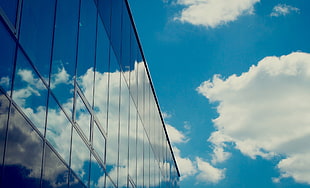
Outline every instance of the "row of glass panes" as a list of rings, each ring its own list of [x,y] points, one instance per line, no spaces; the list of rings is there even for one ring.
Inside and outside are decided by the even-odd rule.
[[[17,68],[17,73],[20,80],[14,83],[22,83],[24,80],[23,74],[30,74],[35,82],[36,86],[40,88],[44,94],[40,94],[40,100],[33,95],[29,100],[29,96],[26,102],[32,101],[36,101],[37,107],[44,106],[44,101],[42,96],[46,95],[46,89],[42,89],[45,83],[46,86],[50,81],[50,88],[58,100],[62,105],[62,109],[64,109],[66,114],[70,117],[73,110],[74,99],[76,101],[75,110],[76,112],[74,118],[79,126],[83,136],[88,140],[90,140],[90,127],[89,125],[90,119],[96,117],[89,114],[93,110],[88,107],[94,104],[94,110],[98,117],[100,117],[104,120],[100,123],[99,118],[96,118],[95,125],[107,125],[110,123],[106,122],[110,118],[110,122],[114,122],[111,117],[105,119],[103,118],[106,110],[109,110],[109,114],[114,114],[123,107],[121,102],[117,108],[117,102],[112,104],[111,103],[115,95],[116,101],[117,101],[117,90],[124,90],[124,86],[129,85],[131,97],[134,99],[133,102],[138,108],[138,115],[144,122],[144,127],[149,136],[145,136],[153,143],[153,149],[158,155],[159,161],[165,161],[165,157],[160,157],[164,153],[160,143],[155,143],[157,140],[155,134],[154,134],[150,134],[150,127],[154,128],[159,127],[158,135],[162,136],[160,140],[163,142],[163,145],[167,145],[164,131],[161,126],[161,121],[151,88],[148,82],[148,77],[145,70],[140,53],[137,46],[132,27],[129,31],[130,44],[134,44],[134,47],[129,50],[122,50],[123,54],[128,51],[132,52],[133,54],[138,53],[137,57],[133,64],[133,70],[130,69],[130,65],[128,71],[123,71],[119,68],[118,59],[110,49],[108,37],[105,34],[105,29],[102,23],[95,14],[92,13],[96,12],[96,8],[91,1],[82,1],[80,6],[76,1],[74,7],[72,4],[73,2],[69,5],[60,4],[65,2],[59,1],[57,4],[57,11],[55,23],[54,42],[47,40],[51,29],[49,22],[42,23],[42,20],[49,20],[45,17],[35,20],[36,24],[23,26],[23,23],[29,22],[27,16],[22,17],[20,40],[21,45],[22,45],[27,53],[28,58],[32,59],[35,69],[42,75],[36,77],[34,73],[28,71],[32,69],[27,69],[27,65],[21,65],[21,68]],[[49,54],[40,46],[33,46],[29,40],[35,37],[29,37],[31,30],[39,30],[38,26],[45,31],[38,40],[42,39],[42,47],[48,46],[53,44],[53,56],[52,73],[50,80],[46,73],[49,72],[47,66],[38,64],[39,59],[49,61],[44,55]],[[82,53],[78,53],[77,80],[82,92],[77,92],[73,98],[72,91],[75,87],[73,80],[74,70],[75,55],[74,47],[78,44],[78,52],[84,52]],[[92,62],[87,60],[94,59],[91,54],[96,49],[89,50],[88,56],[85,52],[94,45],[95,42],[97,51],[96,56],[96,71],[91,71],[91,63],[88,67],[84,62]],[[149,108],[154,108],[155,115],[157,111],[157,120],[158,126],[151,126],[151,123],[156,121],[150,121],[151,118],[149,114],[144,114]],[[23,10],[23,15],[27,15],[27,10],[30,9],[29,12],[33,12],[38,6],[28,6],[25,0]],[[26,105],[25,108],[29,109],[26,104],[23,103],[26,100],[22,98],[18,98],[18,95],[13,95],[14,100],[22,106]],[[92,33],[96,36],[95,24],[97,28],[97,39],[94,39],[93,44],[87,40],[84,45],[82,41],[88,39]],[[104,98],[105,97],[104,93],[106,93],[108,98],[104,105],[96,105],[96,99]],[[42,122],[35,122],[40,121],[41,117],[38,118],[34,117],[31,119],[37,124],[39,129],[43,132]],[[99,87],[96,89],[96,83],[100,84],[105,83],[104,85],[109,87],[103,89],[103,92],[99,92]],[[53,18],[53,6],[49,6],[49,13],[49,18]],[[101,134],[108,129],[105,127],[103,131],[99,126],[95,126],[92,128],[100,130]],[[62,39],[66,38],[70,37],[71,44],[69,43],[64,43]],[[144,101],[149,101],[153,99],[153,107]],[[87,78],[91,78],[95,77],[94,81],[87,82]],[[30,109],[28,116],[32,117],[34,114]],[[119,100],[123,101],[124,107],[126,101],[120,97],[118,97]],[[75,8],[81,6],[80,14]],[[130,20],[127,12],[127,17],[120,20],[126,20]],[[79,30],[74,26],[74,22],[79,25]],[[25,61],[26,57],[20,57],[21,61]],[[70,18],[65,17],[68,13],[74,16],[68,17]],[[102,136],[102,143],[105,143],[105,137]],[[107,63],[109,58],[110,60],[110,65],[108,68]],[[125,77],[120,76],[119,72],[122,72]],[[78,24],[77,21],[78,13],[80,19]],[[118,82],[118,78],[122,78],[122,82]],[[43,56],[38,52],[43,50]],[[141,98],[140,93],[146,93]],[[104,70],[111,70],[105,74]],[[24,90],[19,88],[18,91],[22,92]],[[96,91],[101,94],[97,94],[101,96],[96,96]],[[93,20],[98,20],[97,25]],[[68,29],[68,24],[73,27]],[[116,84],[112,84],[114,80],[116,80]],[[111,21],[112,25],[117,22]],[[124,65],[123,69],[129,67]],[[124,29],[126,24],[122,24]],[[43,9],[38,11],[42,13]],[[89,12],[93,15],[87,15]],[[129,80],[128,78],[133,78],[133,80]],[[42,77],[43,81],[39,82]],[[51,135],[50,140],[54,137]],[[34,3],[40,4],[38,1]],[[124,8],[124,4],[120,3]],[[103,72],[99,72],[100,68]],[[100,153],[104,155],[104,151]],[[77,37],[77,32],[80,35]],[[141,80],[146,82],[144,84]],[[90,93],[95,91],[92,95]],[[117,87],[121,84],[120,88]],[[94,102],[91,97],[93,96]],[[85,100],[86,97],[89,101]],[[93,9],[94,11],[88,11]],[[152,139],[152,135],[155,137]],[[132,54],[130,59],[133,57]],[[93,84],[93,86],[88,86]],[[75,91],[80,91],[79,89]],[[100,104],[100,99],[98,103]],[[103,107],[104,109],[99,109]],[[48,134],[49,129],[47,129]],[[102,64],[101,68],[100,63]]]

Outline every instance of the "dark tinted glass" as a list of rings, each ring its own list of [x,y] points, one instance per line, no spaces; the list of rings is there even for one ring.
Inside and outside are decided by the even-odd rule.
[[[99,0],[97,4],[99,13],[100,16],[103,21],[105,28],[109,36],[110,36],[110,27],[111,19],[110,21],[111,15],[111,11],[112,1],[114,0]]]
[[[113,48],[115,53],[118,60],[120,60],[121,44],[121,35],[122,37],[121,30],[122,32],[121,28],[122,10],[122,6],[124,4],[119,1],[117,1],[113,0],[112,2],[111,25],[111,39]]]
[[[48,80],[49,71],[50,67],[51,51],[52,43],[52,37],[54,25],[55,0],[44,1],[40,0],[24,0],[23,2],[21,27],[20,36],[20,42],[27,53],[31,60],[44,78],[44,79]]]
[[[64,108],[67,113],[71,114],[73,106],[72,102],[73,94],[73,81],[75,74],[76,61],[77,39],[78,24],[79,10],[79,0],[72,0],[68,1],[62,0],[57,2],[56,20],[55,25],[54,41],[53,56],[51,76],[51,88],[53,92]]]
[[[81,3],[80,17],[79,30],[78,56],[77,73],[77,79],[78,83],[87,99],[90,104],[92,104],[93,96],[94,69],[95,57],[96,28],[97,16],[97,10],[93,0],[82,0]]]
[[[71,135],[71,127],[72,129],[71,123],[66,116],[53,97],[54,96],[50,96],[49,99],[48,109],[47,120],[46,134],[46,138],[49,142],[66,162],[69,164],[69,160]]]
[[[13,88],[13,98],[14,100],[24,112],[28,117],[41,132],[44,136],[45,122],[46,111],[47,97],[47,89],[45,85],[44,85],[42,81],[33,69],[28,60],[20,49],[18,51],[15,76],[15,80]]]
[[[69,172],[68,168],[64,164],[52,150],[47,144],[45,147],[44,165],[42,177],[42,187],[47,188],[55,188],[53,187],[62,188],[67,188],[68,186],[68,176]]]
[[[9,101],[2,91],[1,89],[0,92],[0,161],[0,166],[2,166],[2,162],[4,151],[5,142],[7,126],[7,121],[9,110]],[[0,174],[1,176],[1,171]]]
[[[0,73],[0,85],[4,90],[10,94],[11,90],[12,71],[14,62],[15,50],[16,45],[14,41],[4,25],[1,19],[0,20],[0,35],[1,39],[0,52],[0,66],[1,64]]]
[[[4,172],[2,180],[2,187],[40,187],[41,168],[43,145],[42,139],[38,135],[30,125],[18,111],[13,107],[10,114],[10,119],[8,131],[8,135],[6,151],[4,163]]]
[[[9,19],[11,23],[15,26],[16,23],[17,13],[18,0],[0,0],[0,7],[2,8],[6,15]]]

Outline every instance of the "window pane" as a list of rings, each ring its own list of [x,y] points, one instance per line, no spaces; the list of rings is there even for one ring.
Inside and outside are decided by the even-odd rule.
[[[49,71],[50,67],[51,51],[52,43],[52,36],[54,25],[55,0],[44,1],[40,0],[24,0],[23,3],[22,19],[21,23],[20,42],[27,53],[31,60],[39,71],[46,81],[48,80]]]
[[[2,165],[3,160],[2,162],[4,152],[5,140],[6,133],[7,127],[7,121],[9,109],[9,101],[7,97],[6,97],[2,91],[1,89],[0,91],[0,161],[1,159],[0,163],[1,167]],[[0,173],[1,175],[1,171]]]
[[[9,19],[11,23],[15,26],[16,23],[17,13],[18,0],[0,0],[0,7],[2,8],[6,15]]]
[[[89,103],[92,104],[93,96],[94,69],[95,57],[95,50],[96,30],[96,26],[97,10],[93,0],[82,0],[81,3],[80,17],[79,30],[78,56],[77,73],[77,81]]]
[[[78,125],[83,132],[87,139],[88,140],[90,140],[90,126],[91,116],[89,112],[84,103],[79,95],[77,95],[76,106],[76,121]]]
[[[3,187],[40,187],[41,168],[43,145],[42,140],[34,130],[19,112],[13,107],[10,114],[10,119],[8,131],[8,135],[6,151],[4,163],[4,172],[2,180],[3,180]]]
[[[1,19],[0,21],[0,35],[1,39],[0,52],[0,62],[1,66],[0,73],[0,85],[10,96],[11,88],[12,72],[14,61],[15,53],[15,49],[16,45],[15,42],[9,33],[4,25],[3,24]]]
[[[99,155],[99,156],[104,163],[105,161],[105,153],[106,139],[103,135],[97,124],[98,123],[94,123],[93,138],[93,146],[96,151]]]
[[[101,18],[103,21],[105,28],[107,31],[108,35],[110,35],[110,27],[111,19],[110,21],[111,15],[111,9],[112,1],[114,0],[99,0],[98,3],[98,8],[99,14]]]
[[[16,65],[15,80],[13,90],[13,99],[19,106],[28,117],[40,131],[44,136],[45,122],[46,111],[47,97],[47,89],[39,77],[32,68],[23,53],[18,49],[17,61]]]
[[[53,187],[62,188],[67,188],[68,186],[68,176],[69,170],[53,151],[51,149],[47,144],[45,147],[45,149],[44,170],[42,176],[43,181],[42,182],[42,187],[47,188],[55,188]]]
[[[72,0],[68,1],[62,0],[57,2],[56,24],[54,36],[53,60],[52,64],[51,77],[51,88],[56,97],[60,102],[65,109],[65,111],[71,115],[72,113],[73,105],[72,101],[73,95],[73,80],[75,75],[76,59],[77,34],[78,28],[79,4],[79,0]]]
[[[49,98],[48,111],[47,120],[46,137],[47,139],[50,143],[65,161],[68,165],[69,163],[70,146],[71,136],[71,129],[72,127],[70,122],[67,118],[64,113],[56,102],[52,95]]]
[[[90,172],[89,173],[90,159],[90,152],[88,148],[83,141],[80,136],[75,129],[73,129],[72,142],[71,164],[71,168],[78,177],[82,180],[85,185],[88,185],[89,180],[89,176]]]
[[[104,187],[105,177],[106,176],[103,169],[98,162],[94,157],[93,155],[92,158],[91,166],[90,183],[90,187],[93,188],[100,188]]]
[[[112,46],[116,55],[116,57],[119,61],[120,60],[121,44],[121,28],[122,10],[122,5],[124,4],[119,2],[121,1],[117,1],[113,0],[112,2],[111,25],[111,36]]]
[[[107,121],[108,97],[108,93],[109,61],[109,51],[110,45],[109,40],[106,34],[103,24],[99,18],[98,20],[97,42],[96,65],[95,79],[94,100],[94,107],[93,107],[95,114],[99,120],[100,124],[104,127],[104,131],[107,131]]]

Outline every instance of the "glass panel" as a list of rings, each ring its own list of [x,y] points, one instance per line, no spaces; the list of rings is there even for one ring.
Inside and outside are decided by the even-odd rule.
[[[49,70],[50,68],[51,51],[52,43],[52,37],[54,25],[55,0],[44,1],[40,0],[24,0],[23,3],[22,19],[21,24],[20,38],[20,42],[29,57],[45,80],[48,81]]]
[[[70,176],[69,177],[70,180],[69,185],[70,188],[86,188],[86,186],[75,176],[76,175],[71,172]]]
[[[144,177],[143,175],[144,163],[144,139],[144,131],[142,123],[139,117],[138,119],[137,142],[137,187],[143,187],[144,183],[143,181]]]
[[[123,76],[121,76],[121,80],[120,111],[120,129],[119,136],[120,134],[119,141],[119,162],[118,167],[119,165],[119,170],[118,187],[126,187],[127,185],[127,181],[128,171],[127,173],[128,167],[128,138],[129,108],[129,91],[125,80]]]
[[[94,99],[94,107],[93,107],[95,114],[99,120],[100,124],[104,126],[104,131],[107,131],[107,120],[108,98],[108,94],[109,62],[109,51],[110,45],[109,40],[104,29],[104,27],[101,21],[101,19],[98,19],[97,43],[96,64],[95,80]]]
[[[53,58],[51,74],[51,88],[56,97],[63,107],[68,114],[72,115],[73,107],[73,89],[74,91],[73,82],[75,74],[77,37],[78,26],[79,6],[79,0],[75,0],[65,1],[57,1],[56,25],[55,28],[54,39]]]
[[[114,0],[99,0],[98,3],[98,8],[99,14],[101,18],[103,21],[105,28],[107,31],[108,35],[110,35],[110,27],[111,19],[110,21],[111,15],[111,9],[112,1]]]
[[[82,0],[81,3],[80,17],[79,30],[78,56],[77,73],[77,81],[90,105],[93,103],[93,92],[94,74],[95,52],[96,31],[97,13],[97,9],[95,5],[93,0]]]
[[[82,181],[85,185],[88,185],[90,172],[89,173],[90,161],[90,152],[88,148],[83,141],[75,129],[73,129],[72,142],[71,164],[71,168],[74,172]]]
[[[94,123],[93,138],[93,146],[96,151],[103,162],[105,163],[105,151],[106,143],[106,139],[103,135],[100,129],[99,130],[99,125],[96,124],[98,123]]]
[[[15,76],[15,80],[13,90],[13,99],[19,106],[28,117],[37,127],[44,136],[45,122],[46,111],[47,97],[47,89],[37,74],[33,70],[28,61],[25,57],[21,50],[18,50],[17,61]]]
[[[143,171],[144,177],[144,187],[149,187],[150,175],[150,153],[148,139],[145,133],[144,140],[144,169],[143,167],[144,173]]]
[[[109,93],[108,116],[108,127],[107,150],[107,154],[106,152],[107,157],[106,162],[107,160],[107,171],[114,182],[117,182],[117,173],[118,155],[119,147],[118,142],[119,136],[120,104],[119,105],[120,99],[120,76],[119,67],[113,52],[111,50],[111,71],[109,74]]]
[[[5,142],[7,126],[7,121],[9,110],[9,101],[7,97],[6,97],[2,91],[1,89],[0,92],[0,161],[0,166],[2,166]],[[0,173],[1,175],[1,171]]]
[[[131,61],[130,57],[131,47],[130,39],[131,35],[131,22],[127,9],[125,2],[126,1],[121,1],[124,2],[123,7],[122,29],[122,46],[121,44],[122,49],[121,56],[122,54],[121,61],[121,65],[123,72],[125,76],[126,82],[129,83],[129,72],[130,72],[132,67],[130,65]]]
[[[104,187],[109,188],[115,188],[116,187],[114,183],[112,181],[107,175],[106,178],[106,186]]]
[[[15,42],[8,32],[1,20],[0,21],[0,33],[1,39],[0,52],[0,62],[1,66],[0,73],[0,87],[2,87],[10,96],[11,89],[12,71],[14,62],[15,52],[16,45]]]
[[[93,188],[100,188],[104,187],[105,177],[106,176],[103,169],[98,162],[94,157],[93,155],[92,157],[90,178],[90,187]]]
[[[124,4],[119,2],[121,1],[112,1],[112,5],[111,22],[111,40],[114,51],[118,60],[120,60],[121,44],[121,36],[122,36],[121,32],[122,32],[121,28],[122,10],[122,5]]]
[[[7,144],[4,162],[4,170],[2,186],[5,187],[40,187],[41,167],[43,148],[43,144],[42,140],[30,125],[19,112],[15,107],[12,107],[10,115],[10,120],[8,130],[8,135]]]
[[[91,116],[88,110],[82,100],[80,96],[78,95],[77,94],[76,107],[76,121],[80,128],[83,132],[88,140],[90,140],[90,126]]]
[[[130,125],[129,132],[129,170],[129,174],[134,182],[138,181],[137,180],[137,139],[137,116],[136,107],[131,97],[130,100],[130,122],[129,127]]]
[[[69,160],[71,136],[71,127],[72,129],[71,123],[67,118],[64,113],[54,99],[53,96],[50,96],[49,99],[48,111],[47,120],[46,137],[47,139],[65,161],[69,164]]]
[[[59,188],[63,188],[68,187],[68,177],[69,171],[65,164],[61,161],[58,157],[51,149],[47,144],[45,147],[45,149],[44,168],[42,176],[42,187],[47,188],[52,188],[56,187]]]
[[[9,18],[10,22],[15,26],[16,22],[17,14],[18,0],[0,0],[0,6],[3,10],[8,18]]]

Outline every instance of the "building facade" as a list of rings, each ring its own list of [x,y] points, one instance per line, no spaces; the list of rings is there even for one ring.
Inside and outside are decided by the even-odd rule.
[[[179,186],[179,172],[174,157],[148,70],[127,1],[120,0],[0,0],[0,147],[1,169],[0,187],[158,187],[174,188]]]

